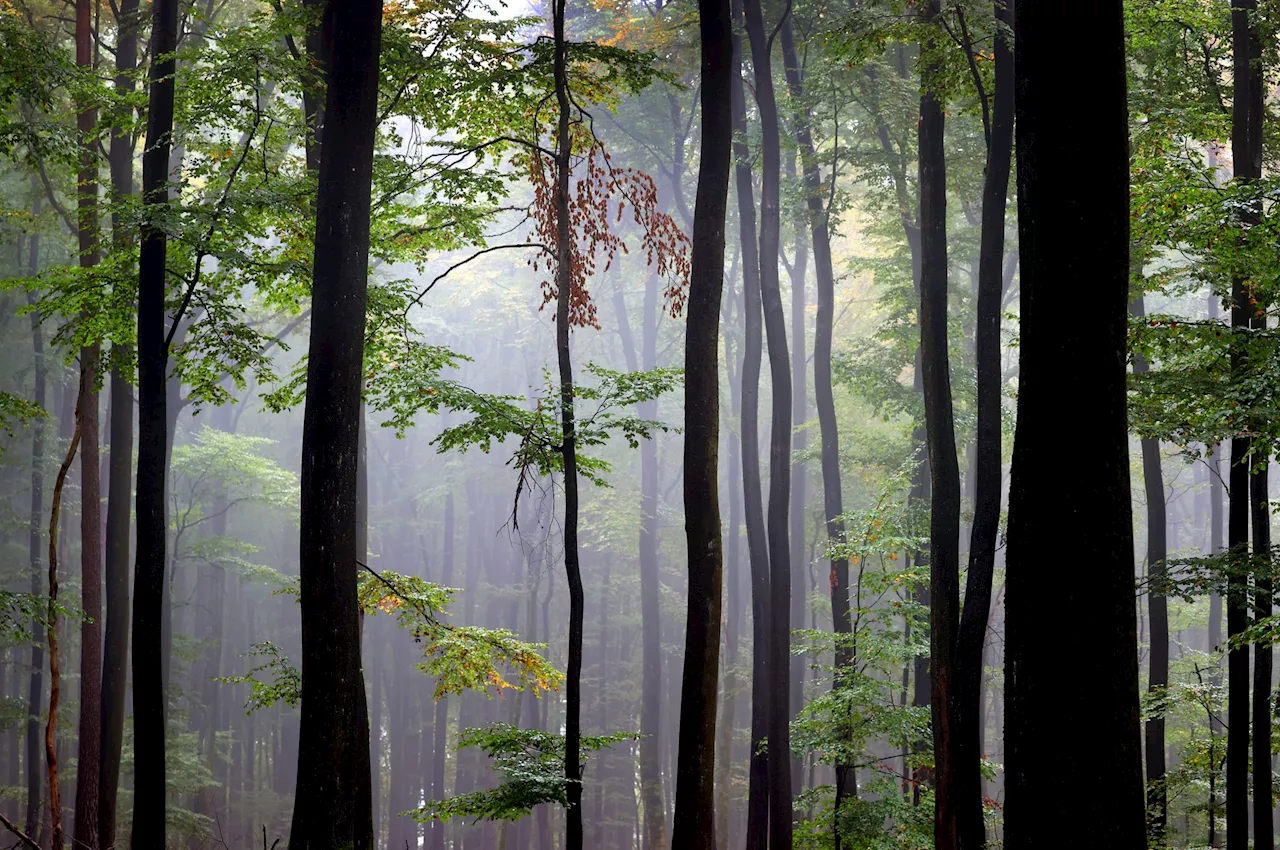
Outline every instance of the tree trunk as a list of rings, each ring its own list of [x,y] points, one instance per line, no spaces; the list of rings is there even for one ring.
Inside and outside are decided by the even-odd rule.
[[[1274,850],[1274,839],[1271,736],[1255,731],[1252,742],[1252,773],[1254,850]],[[1254,555],[1269,565],[1271,548],[1268,470],[1265,465],[1250,476],[1251,499],[1252,541]],[[1253,730],[1269,730],[1272,726],[1272,647],[1263,641],[1254,645]],[[1273,581],[1261,563],[1254,590],[1254,613],[1259,622],[1271,616],[1273,605]],[[1253,321],[1256,328],[1265,328],[1265,316],[1256,316]]]
[[[767,756],[760,750],[768,735],[770,704],[770,683],[769,622],[772,608],[768,542],[763,508],[759,445],[759,389],[762,354],[762,303],[759,253],[750,155],[746,141],[747,132],[745,86],[742,76],[742,40],[737,27],[743,16],[743,0],[732,0],[734,75],[730,92],[733,120],[734,172],[743,262],[744,315],[744,337],[741,376],[741,431],[744,510],[751,584],[753,638],[750,752],[746,836],[746,850],[763,850],[767,845],[769,813]]]
[[[1004,283],[1005,224],[1014,128],[1014,81],[1013,50],[1005,29],[999,29],[994,39],[994,85],[983,194],[975,328],[976,414],[973,508],[967,581],[955,658],[956,669],[955,762],[953,775],[957,845],[965,850],[986,846],[980,761],[982,757],[983,655],[991,610],[992,586],[998,542],[1002,483],[1002,378],[1000,322]],[[995,0],[994,18],[1003,27],[1013,26],[1011,3]]]
[[[659,567],[659,465],[656,439],[652,438],[641,443],[641,524],[639,546],[639,564],[642,642],[642,668],[639,753],[640,791],[644,814],[644,847],[658,850],[667,846],[660,758],[662,749],[661,720],[662,686],[662,646]],[[648,370],[656,368],[656,346],[659,318],[659,280],[652,279],[646,289],[643,303],[641,368]],[[658,414],[656,401],[640,404],[637,413],[642,419],[655,420]]]
[[[1141,446],[1145,495],[1147,505],[1147,533],[1148,615],[1150,632],[1148,691],[1160,700],[1169,685],[1169,650],[1167,584],[1167,516],[1158,439],[1142,438]],[[1145,722],[1145,744],[1148,824],[1150,847],[1167,846],[1168,797],[1165,776],[1165,718],[1162,708],[1158,714]],[[1131,303],[1131,314],[1138,319],[1145,317],[1144,297],[1140,294]],[[1145,357],[1139,353],[1134,356],[1133,371],[1135,375],[1147,373],[1149,365]]]
[[[1117,0],[1095,0],[1086,4],[1019,0],[1015,7],[1019,229],[1022,270],[1019,393],[1009,508],[1006,649],[1006,746],[1007,774],[1005,848],[1144,847],[1145,836],[1138,697],[1138,672],[1125,375],[1129,271],[1128,141],[1122,4]],[[1066,20],[1090,21],[1091,61],[1072,76],[1061,71],[1076,58],[1078,45],[1062,36]],[[1060,461],[1063,445],[1081,446],[1072,475],[1058,479],[1044,473]],[[1088,322],[1062,322],[1083,300],[1091,306]],[[1069,506],[1072,547],[1062,547],[1063,505]],[[1072,812],[1072,829],[1046,829],[1063,810]],[[1082,615],[1091,623],[1088,629],[1077,628]]]
[[[959,545],[960,487],[951,393],[947,327],[948,277],[946,234],[946,178],[943,107],[936,89],[941,73],[936,58],[926,58],[922,71],[922,91],[918,129],[921,254],[920,299],[920,360],[931,493],[930,530],[930,600],[931,711],[934,751],[934,836],[937,849],[948,850],[957,846],[955,774],[958,768],[954,727],[958,694],[955,690],[955,656],[959,614]],[[940,12],[937,0],[929,0],[922,9],[926,35],[920,49],[924,57],[937,57],[934,32]]]
[[[700,165],[694,215],[685,351],[684,502],[689,571],[688,602],[672,850],[715,847],[715,742],[720,643],[723,556],[718,490],[719,392],[719,327],[724,271],[725,226],[730,158],[732,151],[730,89],[732,72],[731,19],[728,0],[700,0],[702,137]]]
[[[356,600],[358,512],[357,482],[370,218],[369,201],[376,124],[382,13],[380,0],[337,0],[326,8],[324,32],[343,34],[332,41],[325,107],[328,123],[318,178],[312,317],[302,451],[301,514],[302,697],[297,787],[290,840],[293,850],[326,850],[333,847],[372,848],[373,839],[368,718],[360,655],[358,604]]]
[[[794,628],[803,628],[805,620],[809,579],[805,553],[806,531],[806,465],[803,458],[808,446],[808,431],[800,426],[807,418],[805,315],[808,257],[803,208],[797,206],[792,210],[795,235],[795,248],[790,269],[791,287],[791,379],[792,383],[791,418],[795,425],[790,470],[791,501],[789,523],[789,555],[791,578],[790,622]],[[790,655],[790,691],[789,720],[794,721],[804,707],[804,678],[807,664],[804,656]],[[792,792],[799,795],[803,790],[804,757],[792,757]],[[798,182],[794,151],[787,159],[787,178],[790,185]],[[788,14],[784,27],[791,21]]]
[[[561,450],[564,466],[564,518],[562,530],[565,568],[570,599],[568,654],[566,675],[565,776],[567,783],[566,850],[583,850],[581,739],[581,680],[584,604],[584,593],[579,563],[578,536],[579,499],[575,435],[574,388],[570,343],[570,309],[572,281],[572,225],[570,215],[570,189],[572,146],[570,131],[571,110],[566,52],[565,15],[566,0],[553,0],[554,34],[554,80],[558,109],[555,157],[556,273],[557,304],[556,319],[556,342],[560,398]]]
[[[780,145],[777,108],[771,72],[770,40],[767,36],[760,0],[744,0],[746,30],[750,42],[757,104],[760,112],[762,129],[762,172],[760,250],[760,283],[771,378],[771,420],[769,462],[770,471],[767,522],[770,608],[768,648],[770,664],[768,684],[770,703],[767,758],[768,762],[769,835],[772,850],[791,850],[793,821],[789,725],[790,675],[790,604],[791,586],[788,524],[790,503],[791,421],[791,378],[786,332],[786,320],[780,292],[778,266],[780,243]]]
[[[77,846],[94,850],[99,846],[99,780],[101,741],[102,627],[102,540],[100,494],[99,417],[97,370],[100,345],[94,344],[80,349],[81,382],[77,411],[80,436],[81,500],[81,624],[80,699],[73,841]],[[97,109],[87,104],[76,116],[82,146],[78,179],[78,237],[81,268],[93,267],[99,262],[97,162],[92,135],[97,121]],[[76,0],[76,66],[91,69],[94,63],[94,9],[90,0]]]
[[[136,551],[133,612],[134,802],[132,845],[137,848],[165,846],[166,829],[166,699],[163,681],[162,623],[165,598],[167,407],[166,233],[157,224],[169,202],[169,159],[174,113],[174,79],[179,7],[177,0],[157,0],[153,9],[147,130],[143,161],[143,204],[147,211],[141,231],[137,338],[139,422],[136,494]]]
[[[1235,179],[1244,184],[1261,178],[1264,93],[1259,33],[1253,18],[1257,11],[1257,0],[1232,0],[1233,67],[1232,147]],[[1243,850],[1248,846],[1249,812],[1250,707],[1249,652],[1247,645],[1232,648],[1228,654],[1228,727],[1226,782],[1226,850]],[[1229,478],[1228,547],[1234,558],[1228,581],[1227,612],[1228,639],[1242,632],[1248,625],[1248,574],[1243,561],[1249,550],[1249,469],[1256,461],[1251,438],[1243,435],[1232,438]],[[1233,281],[1231,316],[1232,333],[1231,373],[1234,381],[1245,381],[1249,367],[1242,343],[1255,314],[1246,281],[1238,278]],[[1249,208],[1242,211],[1243,224],[1247,227],[1257,222],[1258,210]]]
[[[819,425],[825,521],[829,546],[844,540],[842,488],[840,475],[839,439],[831,375],[831,356],[834,315],[834,274],[830,243],[829,216],[824,200],[825,192],[811,130],[811,115],[804,103],[804,83],[799,65],[791,19],[788,15],[780,31],[787,80],[792,99],[798,105],[793,121],[801,161],[810,235],[814,257],[817,304],[814,338],[814,391]],[[832,624],[837,643],[835,654],[836,676],[833,680],[833,688],[841,687],[840,671],[853,663],[856,651],[849,642],[852,629],[849,604],[849,563],[845,557],[830,561],[829,582],[832,608]],[[854,772],[851,767],[836,765],[835,805],[837,812],[844,796],[857,792]],[[841,850],[840,836],[837,832],[833,837],[835,850]]]
[[[45,630],[43,618],[33,617],[31,659],[26,718],[25,758],[27,799],[24,826],[28,835],[35,835],[39,827],[41,788],[39,720],[42,706]],[[44,490],[44,422],[36,422],[32,432],[31,498],[28,530],[32,596],[43,594],[42,555],[41,551]],[[47,404],[46,364],[40,314],[33,311],[31,317],[34,371],[34,403],[43,410]],[[30,240],[28,273],[34,275],[38,269],[39,253],[39,234],[33,234]],[[38,215],[40,208],[38,200],[33,208],[33,216]],[[36,296],[31,292],[28,297],[30,304],[35,305]]]

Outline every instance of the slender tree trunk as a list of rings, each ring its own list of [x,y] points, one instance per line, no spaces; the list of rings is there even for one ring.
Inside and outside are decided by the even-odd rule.
[[[736,823],[736,795],[730,783],[738,750],[735,746],[739,681],[737,667],[739,655],[739,632],[742,615],[740,588],[741,489],[737,484],[741,466],[741,436],[730,427],[727,440],[728,454],[726,473],[729,518],[724,571],[727,584],[726,593],[724,681],[721,713],[719,718],[715,785],[717,793],[716,824],[717,847],[731,848]],[[740,422],[741,397],[739,378],[731,333],[726,331],[724,338],[724,352],[731,404],[730,416]],[[739,301],[731,290],[725,315],[725,328],[733,327],[732,307]],[[731,273],[728,279],[731,287],[736,275]],[[735,271],[739,264],[736,256],[732,266]]]
[[[993,49],[995,68],[981,223],[975,336],[976,406],[977,421],[975,445],[973,508],[967,581],[955,658],[956,669],[955,760],[953,777],[957,846],[965,850],[986,846],[980,765],[982,754],[983,655],[991,610],[992,587],[999,533],[1002,480],[1002,382],[1000,320],[1004,284],[1005,224],[1014,128],[1014,83],[1013,48],[1006,29],[997,29]],[[994,17],[1001,26],[1011,28],[1013,21],[1011,2],[995,0]]]
[[[1129,266],[1128,144],[1122,3],[1117,0],[1072,3],[1019,0],[1015,7],[1019,227],[1022,270],[1019,391],[1010,501],[1006,618],[1006,797],[1005,846],[1007,850],[1145,846],[1138,696],[1138,673],[1125,376]],[[1077,43],[1062,37],[1065,20],[1090,21],[1091,62],[1068,77],[1061,70],[1076,57]],[[1073,475],[1061,479],[1046,475],[1067,444],[1088,447],[1075,457]],[[1064,323],[1061,318],[1085,299],[1091,306],[1090,322]],[[1063,505],[1071,505],[1072,547],[1062,547]],[[1046,829],[1064,810],[1072,813],[1071,829]],[[1088,411],[1088,416],[1063,416],[1063,411]],[[1089,688],[1063,687],[1087,679]],[[1091,627],[1078,629],[1082,615]]]
[[[41,792],[39,720],[42,707],[45,630],[43,618],[33,616],[31,660],[26,719],[25,763],[27,796],[25,818],[25,831],[30,835],[35,835],[39,827]],[[38,422],[33,426],[31,480],[31,499],[28,529],[32,596],[43,594],[42,524],[44,495],[44,423]],[[34,373],[34,403],[44,410],[47,404],[46,366],[43,335],[39,313],[31,312]],[[34,274],[38,270],[39,248],[39,234],[32,234],[30,241],[29,273]],[[28,303],[35,304],[35,293],[30,293]],[[32,214],[39,214],[38,200]]]
[[[1235,179],[1244,184],[1261,177],[1263,101],[1264,97],[1260,43],[1256,24],[1252,19],[1258,10],[1256,0],[1231,0],[1234,56],[1233,81],[1232,146]],[[1243,850],[1248,846],[1249,812],[1250,705],[1249,650],[1247,645],[1232,648],[1228,654],[1228,696],[1226,790],[1227,850]],[[1227,631],[1229,639],[1243,631],[1248,625],[1248,573],[1243,562],[1249,548],[1249,469],[1254,463],[1252,439],[1244,434],[1232,438],[1229,478],[1228,548],[1234,557],[1228,580],[1227,611]],[[1231,316],[1233,346],[1230,365],[1233,381],[1245,381],[1249,367],[1243,346],[1254,313],[1246,281],[1238,278],[1233,281]],[[1243,225],[1250,226],[1257,221],[1257,209],[1242,210]]]
[[[842,517],[844,513],[840,473],[838,424],[835,411],[831,372],[831,355],[834,317],[834,274],[830,243],[829,216],[824,199],[825,192],[811,130],[811,114],[805,101],[805,86],[798,60],[791,19],[788,15],[780,30],[786,75],[791,96],[797,106],[793,121],[801,162],[810,234],[814,257],[817,304],[814,338],[814,389],[820,436],[825,521],[829,544],[838,544],[845,538]],[[851,624],[849,604],[849,566],[847,558],[838,558],[830,562],[829,582],[832,608],[832,623],[837,643],[835,655],[836,671],[833,688],[842,686],[841,671],[853,663],[855,651],[851,643]],[[835,806],[837,810],[846,795],[857,793],[854,771],[849,766],[836,765]],[[835,849],[840,850],[841,840],[838,831],[833,837]]]
[[[642,687],[640,721],[639,762],[641,793],[644,816],[644,846],[656,850],[667,846],[660,758],[662,749],[661,720],[662,686],[662,646],[659,567],[659,465],[656,439],[648,439],[641,444],[641,522],[639,552],[642,644]],[[656,368],[656,345],[659,317],[658,301],[659,283],[655,278],[645,290],[641,360],[643,370]],[[656,402],[644,402],[636,412],[642,418],[652,420],[658,418]]]
[[[153,8],[146,145],[143,156],[143,202],[147,212],[141,232],[138,307],[138,378],[139,424],[136,494],[136,551],[133,612],[134,804],[132,845],[136,849],[164,847],[166,831],[166,697],[164,692],[162,630],[166,560],[165,489],[168,423],[166,392],[167,347],[166,294],[166,234],[158,224],[169,202],[168,183],[174,112],[174,79],[178,24],[178,0],[157,0]]]
[[[753,640],[750,753],[746,836],[747,850],[763,850],[767,845],[769,816],[767,756],[761,751],[768,734],[770,705],[771,661],[769,649],[769,625],[772,607],[768,541],[764,516],[759,449],[759,390],[762,355],[762,303],[759,252],[750,155],[746,142],[746,115],[745,86],[742,76],[742,40],[736,29],[743,16],[743,0],[732,0],[734,67],[731,95],[734,137],[734,173],[737,198],[743,268],[744,306],[744,338],[741,374],[741,432],[744,511],[751,582]]]
[[[1160,701],[1169,686],[1169,649],[1166,557],[1168,548],[1166,506],[1158,439],[1142,438],[1141,445],[1144,484],[1147,507],[1147,529],[1148,617],[1150,625],[1148,691]],[[1145,723],[1145,746],[1149,840],[1152,847],[1167,846],[1168,797],[1165,776],[1165,718],[1162,710]],[[1145,315],[1144,297],[1139,294],[1129,307],[1133,316],[1141,320]],[[1133,373],[1137,375],[1146,373],[1150,367],[1146,359],[1141,353],[1134,355]]]
[[[1254,850],[1274,850],[1273,794],[1271,736],[1255,730],[1269,730],[1272,726],[1272,647],[1263,641],[1254,645],[1253,717],[1252,772]],[[1259,622],[1271,616],[1273,607],[1273,582],[1261,561],[1269,566],[1271,546],[1267,459],[1260,462],[1265,464],[1250,476],[1253,553],[1260,562],[1254,590],[1254,613]],[[1265,328],[1265,316],[1258,316],[1253,319],[1256,328]]]
[[[76,455],[80,440],[80,418],[78,410],[75,427],[65,455],[56,477],[52,495],[49,524],[47,604],[48,641],[50,676],[50,697],[45,729],[46,774],[48,783],[48,810],[51,827],[50,847],[54,850],[62,850],[64,830],[59,779],[59,755],[57,735],[61,685],[61,660],[59,650],[59,629],[58,528],[63,491],[68,473]],[[78,397],[83,398],[85,394],[83,373]]]
[[[566,0],[553,0],[554,34],[554,84],[559,111],[555,150],[556,280],[557,296],[556,343],[560,388],[561,452],[564,464],[565,513],[562,530],[565,566],[570,598],[569,639],[566,679],[565,776],[567,781],[566,850],[583,850],[582,771],[580,760],[581,683],[584,594],[579,563],[578,540],[578,518],[579,504],[574,409],[574,385],[570,345],[570,310],[572,279],[572,228],[570,216],[570,189],[572,145],[570,130],[571,111],[566,51],[565,16]]]
[[[695,206],[685,348],[684,503],[689,572],[688,602],[672,850],[715,848],[715,740],[720,641],[723,555],[718,490],[719,392],[719,327],[724,271],[725,223],[732,142],[732,116],[729,93],[733,69],[729,0],[700,0],[702,138],[700,165]]]
[[[957,846],[955,775],[958,768],[954,725],[958,694],[955,690],[955,655],[959,614],[959,545],[960,487],[949,372],[947,312],[946,178],[943,107],[937,91],[940,76],[934,32],[940,12],[937,0],[925,3],[922,17],[926,34],[920,50],[926,59],[922,72],[922,93],[918,126],[921,251],[920,358],[932,500],[930,516],[930,600],[931,709],[934,751],[934,836],[937,849],[948,850]]]
[[[806,553],[806,465],[803,458],[808,446],[808,431],[800,426],[807,418],[805,314],[808,249],[804,224],[805,217],[803,208],[797,206],[794,211],[795,249],[790,270],[791,286],[791,375],[792,385],[791,418],[795,426],[790,473],[791,502],[789,519],[791,580],[790,622],[795,629],[804,626],[809,586]],[[794,721],[804,707],[804,681],[806,661],[802,655],[790,655],[790,694],[789,719]],[[791,758],[793,793],[799,794],[803,789],[804,756]],[[787,158],[787,179],[792,185],[797,182],[796,157],[792,155]],[[788,14],[784,27],[791,20]]]
[[[298,773],[290,846],[296,850],[327,850],[335,847],[372,848],[373,839],[368,716],[360,659],[358,606],[356,602],[358,514],[357,482],[370,216],[369,205],[376,124],[382,13],[380,0],[337,0],[326,8],[324,32],[343,34],[332,41],[325,110],[328,122],[318,180],[312,323],[303,436],[301,534],[302,694]]]
[[[75,804],[74,837],[77,846],[94,850],[99,846],[99,779],[101,744],[102,624],[102,538],[100,498],[99,416],[97,370],[100,347],[96,343],[80,350],[81,381],[77,412],[81,444],[80,457],[81,479],[81,628],[80,699]],[[77,122],[82,146],[78,179],[78,237],[81,268],[95,267],[99,260],[97,203],[98,199],[97,162],[92,135],[97,121],[97,110],[89,104],[78,113]],[[94,63],[94,8],[90,0],[76,0],[76,66],[91,69]]]
[[[772,850],[791,850],[793,821],[789,720],[790,680],[790,604],[791,584],[788,524],[790,504],[791,416],[791,377],[783,306],[780,292],[778,266],[780,243],[780,144],[777,109],[771,72],[770,40],[767,36],[760,0],[744,0],[746,31],[750,42],[757,104],[761,115],[762,137],[762,173],[760,250],[760,284],[771,377],[771,420],[769,462],[770,473],[767,521],[770,609],[768,650],[770,656],[768,750],[769,839]]]
[[[435,705],[435,713],[433,725],[433,759],[431,771],[431,797],[440,801],[445,798],[445,771],[448,712],[448,698],[442,698]],[[448,587],[453,580],[454,568],[454,550],[455,518],[454,497],[452,491],[446,496],[444,520],[444,537],[442,567],[439,583]],[[433,820],[429,833],[429,850],[444,850],[445,842],[444,824]]]

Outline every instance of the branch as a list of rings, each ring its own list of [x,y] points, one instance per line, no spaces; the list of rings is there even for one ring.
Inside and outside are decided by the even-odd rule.
[[[0,822],[23,843],[34,850],[44,850],[44,848],[28,835],[22,831],[15,825],[2,813],[0,813]]]

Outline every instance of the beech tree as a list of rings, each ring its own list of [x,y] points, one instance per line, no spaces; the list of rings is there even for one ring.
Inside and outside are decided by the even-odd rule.
[[[1019,229],[1022,270],[1018,407],[1009,506],[1006,621],[1007,783],[1005,842],[1010,849],[1078,846],[1080,842],[1135,847],[1145,843],[1139,726],[1132,524],[1126,431],[1125,354],[1129,273],[1128,156],[1122,7],[1117,1],[1072,6],[1071,13],[1091,22],[1095,55],[1082,76],[1067,80],[1059,72],[1072,48],[1059,37],[1066,6],[1024,0],[1015,4],[1016,131]],[[1050,491],[1042,470],[1067,432],[1090,447],[1088,461]],[[1053,504],[1069,504],[1076,547],[1069,556],[1055,542],[1059,522]],[[1092,627],[1080,633],[1070,649],[1054,636],[1082,611],[1089,611]],[[1069,299],[1084,296],[1092,306],[1090,320],[1064,325],[1060,320]],[[1074,829],[1044,830],[1049,809],[1065,804],[1075,813]],[[1049,715],[1061,719],[1060,734],[1049,740],[1039,732],[1041,721]],[[1060,688],[1060,683],[1087,674],[1093,684],[1087,691]],[[1088,416],[1063,417],[1063,411],[1088,411]]]

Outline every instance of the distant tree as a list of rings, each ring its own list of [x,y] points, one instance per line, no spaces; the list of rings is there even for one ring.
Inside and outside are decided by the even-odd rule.
[[[1070,4],[1021,0],[1015,4],[1015,61],[1020,250],[1022,265],[1018,405],[1009,506],[1006,621],[1006,793],[1005,846],[1011,850],[1096,846],[1143,847],[1145,836],[1138,697],[1138,670],[1125,380],[1125,365],[1129,264],[1128,145],[1122,3],[1115,0]],[[1061,37],[1064,20],[1088,21],[1093,52],[1090,63],[1068,78],[1060,71],[1075,55],[1075,45]],[[1060,460],[1063,445],[1081,446],[1072,475],[1057,479],[1044,473]],[[1045,828],[1062,810],[1073,813],[1070,829]],[[1083,299],[1091,306],[1086,321],[1064,322]],[[1060,545],[1067,518],[1074,546]],[[1045,735],[1045,718],[1058,718],[1054,735]],[[1089,629],[1074,628],[1082,613],[1090,619]]]

